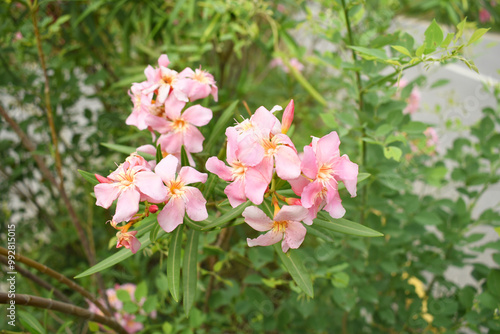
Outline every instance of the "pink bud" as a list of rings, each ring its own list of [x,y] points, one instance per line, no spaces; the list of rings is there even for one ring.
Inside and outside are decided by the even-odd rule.
[[[301,206],[302,204],[300,199],[298,198],[286,198],[285,201],[287,204],[292,205],[296,205]]]
[[[283,114],[282,121],[282,126],[281,131],[284,135],[285,134],[287,133],[293,121],[294,115],[294,103],[293,99],[292,99],[287,106]]]
[[[158,210],[159,209],[157,205],[153,205],[149,206],[149,212],[152,213],[156,213]]]
[[[101,183],[112,183],[112,181],[105,177],[98,174],[94,174],[97,180]]]

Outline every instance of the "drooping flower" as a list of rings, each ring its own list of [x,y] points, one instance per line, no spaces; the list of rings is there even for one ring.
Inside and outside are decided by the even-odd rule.
[[[116,248],[124,247],[131,250],[134,254],[140,249],[141,245],[139,241],[136,237],[136,233],[137,235],[138,231],[134,231],[126,232],[118,231],[116,235],[117,237],[117,243]]]
[[[304,178],[300,178],[291,182],[292,188],[297,194],[301,196],[301,202],[304,207],[310,209],[309,217],[304,222],[310,224],[318,211],[322,209],[326,210],[334,218],[341,218],[345,213],[338,191],[338,182],[341,180],[352,197],[356,196],[356,189],[358,170],[358,165],[350,161],[347,155],[340,156],[339,149],[340,141],[336,132],[334,131],[320,139],[314,137],[311,146],[304,147],[304,153],[301,166],[303,173],[310,181]]]
[[[159,203],[163,201],[166,195],[166,189],[160,177],[150,170],[149,163],[142,157],[134,153],[126,159],[126,161],[107,177],[109,182],[100,183],[94,187],[95,196],[97,200],[95,204],[107,209],[117,199],[116,211],[112,220],[117,223],[124,221],[129,221],[139,211],[139,202],[147,200],[152,203]]]
[[[212,75],[206,71],[199,69],[195,69],[195,71],[188,67],[179,73],[179,77],[178,88],[185,92],[191,102],[200,99],[204,98],[211,94],[216,102],[218,99],[218,88],[214,79]]]
[[[307,232],[305,227],[300,222],[307,217],[307,209],[301,206],[292,206],[284,205],[281,209],[276,211],[272,220],[260,209],[254,206],[246,208],[242,214],[246,223],[256,230],[261,232],[268,231],[268,232],[254,239],[247,238],[247,243],[249,247],[258,246],[268,246],[276,243],[282,241],[282,248],[283,252],[287,252],[289,248],[296,249],[301,245]]]
[[[187,212],[188,217],[195,221],[202,221],[209,217],[206,208],[206,201],[199,189],[187,185],[193,183],[200,182],[205,183],[208,174],[199,172],[193,168],[185,166],[181,168],[177,176],[176,173],[179,163],[178,159],[174,155],[169,155],[161,160],[156,167],[155,171],[161,178],[165,184],[167,189],[167,194],[164,200],[168,202],[158,216],[158,221],[161,227],[167,232],[171,232],[179,225],[183,223],[184,216]]]

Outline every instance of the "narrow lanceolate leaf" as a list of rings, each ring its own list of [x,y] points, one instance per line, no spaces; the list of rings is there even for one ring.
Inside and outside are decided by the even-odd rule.
[[[208,199],[209,195],[210,197],[212,193],[213,195],[213,191],[219,180],[218,176],[217,176],[214,174],[210,174],[208,177],[208,178],[204,185],[202,193],[203,193],[204,198]]]
[[[115,265],[125,260],[134,254],[128,249],[124,248],[109,257],[83,272],[74,278],[80,278],[91,275],[106,269]],[[150,245],[151,241],[148,232],[139,239],[140,243],[141,241],[141,246],[140,250],[141,250]]]
[[[45,334],[46,332],[44,328],[43,327],[34,316],[27,312],[23,311],[19,311],[20,321],[25,327],[29,328],[31,333],[41,334]]]
[[[186,317],[188,317],[190,310],[194,304],[196,291],[197,281],[197,264],[198,244],[200,232],[190,229],[187,233],[187,241],[184,255],[183,266],[183,304]]]
[[[169,289],[172,296],[177,303],[179,301],[180,293],[180,275],[181,261],[182,239],[182,235],[183,225],[179,225],[177,229],[172,232],[172,236],[170,242],[169,251],[167,261],[167,276]]]
[[[353,235],[367,237],[379,237],[384,235],[379,232],[360,224],[342,218],[338,219],[334,219],[327,215],[321,212],[319,215],[320,218],[315,219],[313,225],[321,227],[336,232]]]
[[[117,152],[122,153],[129,155],[134,152],[136,152],[136,148],[129,146],[122,145],[110,143],[101,143],[101,145],[110,149]],[[154,160],[155,156],[143,152],[139,152],[137,153],[145,158],[145,159],[150,160]]]
[[[83,178],[89,182],[94,186],[98,184],[99,184],[99,182],[96,178],[94,174],[81,170],[78,169],[78,171]]]
[[[219,138],[223,135],[229,121],[234,118],[234,111],[239,101],[237,100],[229,105],[223,113],[219,116],[217,121],[212,130],[210,136],[206,142],[205,147],[205,151],[210,152]]]
[[[274,248],[284,265],[286,269],[290,274],[296,283],[302,290],[305,293],[310,297],[314,297],[313,286],[309,273],[306,270],[303,262],[303,258],[300,252],[291,249],[287,253],[283,253],[283,252],[279,244],[275,244]]]
[[[203,227],[203,231],[212,229],[220,226],[225,224],[226,223],[231,221],[236,218],[240,217],[245,208],[246,208],[252,204],[250,201],[248,201],[232,209],[226,213],[215,219],[211,222]]]

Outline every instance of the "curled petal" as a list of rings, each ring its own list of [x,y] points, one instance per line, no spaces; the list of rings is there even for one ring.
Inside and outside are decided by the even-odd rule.
[[[358,165],[350,161],[347,155],[343,155],[339,160],[334,168],[336,176],[334,177],[338,180],[341,180],[352,197],[356,197],[356,190],[358,171]]]
[[[306,208],[311,208],[314,204],[316,200],[320,195],[321,191],[322,193],[323,188],[322,184],[319,182],[312,182],[304,188],[302,193],[301,198],[302,205]]]
[[[284,180],[288,180],[295,179],[299,177],[301,173],[301,162],[298,156],[296,151],[290,147],[283,145],[279,145],[275,157],[276,167],[276,171],[279,177]]]
[[[261,232],[269,230],[273,228],[273,221],[259,208],[254,206],[250,206],[245,209],[242,214],[245,219],[245,222],[249,225],[254,229]]]
[[[327,191],[326,206],[325,204],[324,210],[328,212],[332,218],[339,218],[343,217],[346,211],[343,206],[342,206],[340,197],[336,188],[329,186],[327,186]]]
[[[288,249],[288,247],[293,249],[297,249],[302,243],[305,237],[307,231],[305,227],[299,222],[295,221],[289,221],[285,232],[285,236],[282,245],[282,249],[285,253]]]
[[[249,247],[260,246],[267,246],[272,245],[282,240],[283,236],[283,232],[277,232],[273,230],[272,230],[254,239],[247,238],[247,243]]]
[[[225,165],[225,163],[220,160],[216,157],[210,157],[207,161],[205,166],[207,170],[214,174],[215,174],[225,181],[232,181],[233,179],[231,168]]]
[[[311,179],[315,179],[318,173],[318,162],[317,164],[316,156],[312,147],[310,146],[305,146],[304,149],[304,154],[302,158],[301,167],[302,172],[309,178]]]

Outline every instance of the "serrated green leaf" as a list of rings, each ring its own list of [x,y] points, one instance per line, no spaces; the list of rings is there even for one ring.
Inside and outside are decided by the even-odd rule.
[[[227,123],[234,118],[234,111],[236,107],[240,100],[236,100],[231,103],[218,118],[218,119],[211,132],[210,136],[206,142],[205,151],[212,152],[216,142],[222,137],[227,127]]]
[[[467,44],[466,44],[467,46],[475,42],[481,38],[486,32],[490,30],[490,28],[481,28],[477,30],[472,34],[472,35]]]
[[[78,275],[74,277],[75,279],[85,277],[96,273],[111,267],[121,262],[134,255],[130,249],[124,248],[102,261]],[[145,248],[151,244],[151,241],[148,232],[139,239],[141,246],[139,251]]]
[[[203,231],[212,229],[220,226],[240,216],[244,210],[246,208],[252,204],[251,200],[246,202],[232,209],[214,220],[203,227]]]
[[[194,303],[196,294],[197,286],[197,268],[198,244],[200,232],[190,229],[187,233],[187,239],[183,263],[183,304],[186,317],[188,317],[191,309]]]
[[[30,329],[30,333],[41,334],[45,334],[46,332],[42,325],[40,323],[34,316],[27,312],[23,311],[19,311],[19,319],[22,324],[27,328]]]
[[[392,159],[399,162],[401,158],[402,154],[402,150],[400,148],[393,146],[388,146],[384,147],[384,155],[386,158],[387,159]]]
[[[303,262],[303,257],[300,252],[290,249],[287,253],[283,253],[283,252],[279,244],[274,244],[274,248],[284,265],[286,269],[289,273],[295,282],[300,288],[302,291],[312,298],[314,297],[313,285],[309,274],[306,270]]]
[[[401,53],[409,57],[412,57],[410,52],[409,51],[409,50],[402,46],[396,45],[391,45],[392,48]]]
[[[99,182],[96,178],[95,175],[95,174],[90,173],[82,170],[78,169],[78,171],[83,178],[89,182],[94,186],[100,183]]]
[[[383,236],[383,234],[370,228],[360,224],[343,218],[337,219],[332,218],[327,214],[321,211],[318,216],[321,218],[315,218],[313,225],[321,227],[336,232],[353,235],[365,237],[378,237]]]
[[[182,242],[182,235],[183,225],[179,225],[176,230],[172,231],[172,236],[170,241],[169,250],[167,261],[167,274],[168,286],[173,299],[177,302],[179,301],[180,293],[180,277]]]

